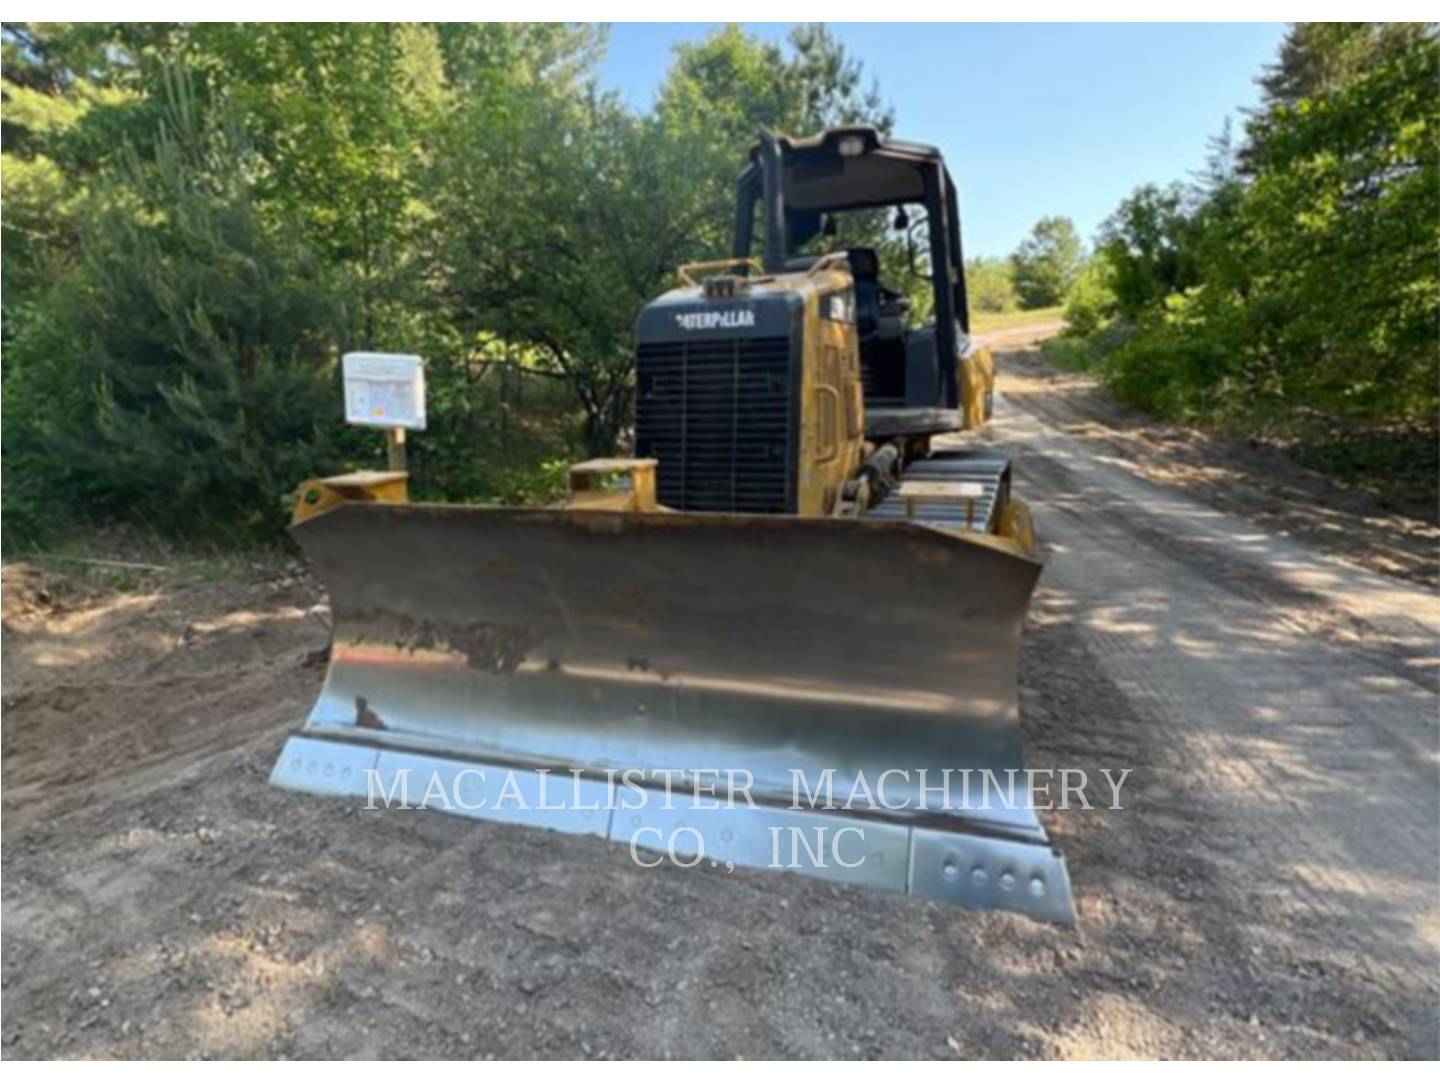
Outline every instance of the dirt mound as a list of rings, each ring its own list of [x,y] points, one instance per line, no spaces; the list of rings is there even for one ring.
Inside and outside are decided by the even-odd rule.
[[[55,609],[59,602],[59,594],[69,588],[66,582],[49,578],[38,566],[26,563],[11,563],[0,568],[0,612],[5,626],[16,625],[43,617]]]
[[[311,613],[319,592],[309,580],[291,576],[236,583],[223,581],[168,585],[157,582],[132,592],[105,593],[24,564],[4,566],[4,809],[7,826],[56,811],[59,801],[71,808],[153,785],[194,759],[297,723],[304,708],[275,694],[293,688],[296,702],[310,693],[318,674],[308,659],[326,640],[326,626]]]

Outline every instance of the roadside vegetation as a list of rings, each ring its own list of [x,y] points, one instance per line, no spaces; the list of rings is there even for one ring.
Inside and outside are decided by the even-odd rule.
[[[3,444],[5,549],[57,544],[74,530],[121,522],[143,535],[237,544],[278,538],[294,486],[305,478],[382,461],[379,437],[341,424],[338,357],[349,348],[417,352],[427,359],[429,429],[410,446],[416,492],[442,500],[527,501],[554,496],[568,461],[622,445],[632,411],[632,325],[640,305],[672,284],[676,265],[726,252],[736,168],[760,127],[801,133],[848,122],[890,127],[890,114],[860,66],[822,26],[798,27],[780,49],[728,27],[678,48],[652,108],[640,113],[597,85],[604,31],[551,25],[4,24]]]
[[[1434,521],[1440,484],[1440,225],[1440,172],[1437,168],[1440,50],[1434,26],[1407,24],[1300,24],[1291,29],[1276,61],[1259,76],[1264,98],[1237,136],[1227,128],[1216,140],[1202,172],[1189,183],[1141,186],[1123,201],[1099,231],[1093,256],[1067,292],[1067,336],[1046,344],[1047,356],[1065,367],[1096,370],[1118,399],[1160,416],[1278,443],[1308,465],[1375,491],[1391,507]]]
[[[976,257],[966,261],[966,285],[972,314],[977,320],[998,326],[996,317],[1012,315],[1020,322],[1038,321],[1039,316],[1018,313],[1037,312],[1061,306],[1085,267],[1083,244],[1071,219],[1058,216],[1040,218],[1009,258]]]

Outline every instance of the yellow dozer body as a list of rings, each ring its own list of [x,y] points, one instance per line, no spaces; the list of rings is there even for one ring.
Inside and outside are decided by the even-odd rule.
[[[745,251],[723,264],[685,269],[679,286],[647,307],[638,321],[636,456],[576,465],[567,506],[540,510],[408,503],[402,474],[378,473],[311,481],[301,489],[292,532],[330,593],[334,634],[325,685],[301,733],[289,739],[272,775],[278,785],[594,835],[627,845],[637,861],[787,869],[978,907],[1002,907],[1061,922],[1073,917],[1067,874],[1026,799],[1015,683],[1020,631],[1039,571],[1029,513],[1011,492],[1009,461],[975,442],[938,450],[931,436],[979,426],[989,412],[994,366],[957,323],[952,338],[924,326],[885,343],[873,253],[863,249],[752,266]],[[785,146],[800,161],[834,151],[837,133]],[[752,186],[770,186],[763,154],[784,155],[762,140]],[[938,162],[901,143],[897,158]]]

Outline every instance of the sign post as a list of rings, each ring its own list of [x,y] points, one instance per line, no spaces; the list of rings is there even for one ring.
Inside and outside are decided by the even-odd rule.
[[[345,354],[342,359],[344,380],[346,419],[349,424],[383,428],[386,434],[387,466],[392,473],[407,473],[406,430],[425,430],[426,425],[425,392],[423,362],[418,355],[356,352]]]
[[[386,429],[387,464],[390,471],[401,472],[407,472],[407,467],[405,436],[405,429],[400,427]]]

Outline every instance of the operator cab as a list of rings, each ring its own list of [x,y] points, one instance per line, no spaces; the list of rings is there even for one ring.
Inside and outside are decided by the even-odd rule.
[[[865,395],[866,435],[873,439],[900,436],[921,436],[960,430],[964,425],[957,368],[970,346],[968,311],[955,189],[938,149],[883,137],[873,128],[842,128],[801,140],[762,134],[738,182],[733,253],[738,260],[751,256],[758,205],[762,208],[764,268],[768,274],[807,269],[819,256],[801,254],[808,243],[835,235],[836,215],[869,215],[858,219],[874,228],[880,221],[905,235],[911,271],[915,271],[913,232],[925,231],[931,316],[924,325],[909,325],[911,300],[890,280],[900,267],[882,267],[875,246],[844,248],[854,282],[856,322]],[[912,211],[920,220],[910,225]]]

